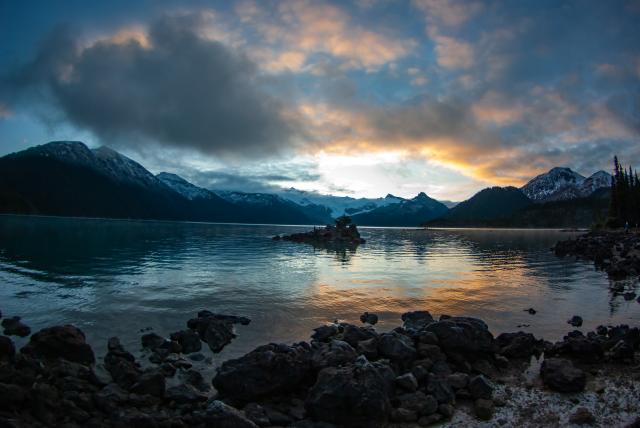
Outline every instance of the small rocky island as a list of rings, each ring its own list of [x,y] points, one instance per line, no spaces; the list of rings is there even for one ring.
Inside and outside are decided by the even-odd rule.
[[[356,225],[352,223],[351,217],[345,216],[341,216],[335,220],[335,225],[328,225],[323,228],[315,228],[311,231],[300,233],[296,233],[289,235],[278,235],[272,238],[275,240],[281,240],[305,243],[311,244],[315,246],[326,247],[355,246],[365,243],[365,240],[361,237]]]

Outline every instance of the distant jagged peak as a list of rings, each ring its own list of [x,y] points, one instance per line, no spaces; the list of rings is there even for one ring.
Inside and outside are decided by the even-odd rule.
[[[610,175],[604,171],[598,171],[587,178],[567,167],[554,167],[546,173],[538,175],[521,188],[524,193],[532,200],[536,202],[544,202],[558,200],[564,200],[584,197],[588,196],[596,190],[610,185]]]
[[[177,174],[165,172],[161,172],[155,176],[167,186],[187,199],[192,200],[200,198],[209,199],[213,198],[215,194],[209,190],[196,186]]]

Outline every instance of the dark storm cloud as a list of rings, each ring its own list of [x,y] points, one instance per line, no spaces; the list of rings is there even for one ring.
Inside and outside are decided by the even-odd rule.
[[[58,108],[72,124],[89,130],[112,144],[123,141],[151,141],[179,147],[190,147],[206,153],[251,156],[279,153],[288,147],[300,130],[296,121],[287,113],[284,102],[271,95],[259,75],[256,65],[245,56],[218,42],[199,36],[204,20],[198,14],[166,16],[153,22],[149,27],[148,42],[104,40],[83,48],[68,28],[59,28],[48,36],[35,59],[8,79],[13,89],[47,94],[45,100]]]

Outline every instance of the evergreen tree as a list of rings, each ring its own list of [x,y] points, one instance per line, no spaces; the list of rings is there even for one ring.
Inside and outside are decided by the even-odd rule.
[[[630,165],[628,169],[621,166],[616,155],[614,158],[614,168],[611,187],[611,200],[610,204],[608,225],[612,227],[619,227],[628,222],[630,225],[634,226],[640,223],[640,183],[637,172]]]

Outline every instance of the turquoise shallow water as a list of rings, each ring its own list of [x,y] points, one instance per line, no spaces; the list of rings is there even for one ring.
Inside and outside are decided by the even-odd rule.
[[[640,304],[611,293],[609,279],[587,262],[556,258],[549,248],[558,240],[572,236],[567,232],[531,230],[435,230],[363,228],[361,233],[368,241],[354,251],[333,252],[302,244],[270,240],[273,235],[306,230],[298,226],[232,225],[110,220],[0,216],[0,310],[7,315],[20,315],[34,329],[61,323],[74,323],[84,330],[97,352],[104,352],[108,336],[118,335],[131,350],[139,348],[140,329],[150,327],[164,335],[185,327],[186,320],[202,309],[251,317],[251,325],[237,327],[238,337],[216,360],[239,356],[259,344],[274,341],[289,342],[308,339],[313,327],[337,319],[355,322],[365,309],[380,314],[379,330],[388,330],[400,324],[400,314],[408,310],[425,309],[435,314],[475,316],[486,320],[494,334],[518,330],[518,325],[529,324],[521,329],[554,341],[571,329],[566,320],[576,313],[585,319],[584,330],[605,323],[640,324]],[[533,316],[522,310],[531,307],[539,311]],[[626,282],[627,289],[637,287],[636,283]]]

